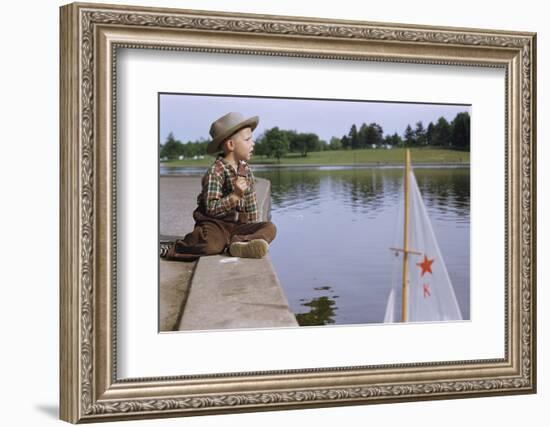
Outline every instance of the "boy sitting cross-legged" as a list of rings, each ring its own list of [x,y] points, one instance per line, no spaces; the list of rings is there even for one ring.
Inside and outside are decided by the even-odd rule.
[[[197,199],[198,206],[192,215],[195,221],[194,231],[161,250],[161,255],[169,260],[192,261],[203,255],[221,254],[227,250],[231,256],[247,258],[261,258],[267,254],[270,242],[275,238],[276,228],[272,222],[258,222],[259,216],[253,173],[247,163],[252,155],[254,144],[252,133],[260,120],[257,116],[247,119],[240,113],[231,112],[213,122],[210,129],[212,139],[207,148],[208,154],[221,153],[202,178],[202,190]]]

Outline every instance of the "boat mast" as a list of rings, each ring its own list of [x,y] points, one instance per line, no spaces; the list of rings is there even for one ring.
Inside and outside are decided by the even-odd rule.
[[[404,182],[404,210],[405,208],[404,217],[404,229],[403,258],[402,294],[402,322],[408,322],[408,272],[409,242],[409,186],[410,164],[410,150],[406,148]]]

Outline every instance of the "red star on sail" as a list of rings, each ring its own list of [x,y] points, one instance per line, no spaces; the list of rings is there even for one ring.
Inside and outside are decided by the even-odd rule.
[[[429,260],[426,255],[424,255],[424,259],[423,262],[415,264],[418,266],[422,269],[421,274],[421,278],[425,273],[430,272],[428,273],[432,274],[431,266],[435,259]]]

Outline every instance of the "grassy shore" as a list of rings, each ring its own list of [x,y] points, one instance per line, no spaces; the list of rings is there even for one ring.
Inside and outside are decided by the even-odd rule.
[[[262,156],[253,156],[250,163],[282,166],[287,165],[345,165],[394,164],[403,163],[405,156],[405,149],[397,148],[395,149],[378,149],[344,150],[316,152],[309,153],[306,157],[292,153],[280,159],[280,161]],[[411,162],[418,164],[468,164],[470,160],[470,153],[465,151],[459,151],[444,149],[420,148],[411,148]],[[190,159],[162,162],[162,166],[171,167],[194,166],[206,166],[212,163],[213,157],[204,155],[204,158],[195,160]]]

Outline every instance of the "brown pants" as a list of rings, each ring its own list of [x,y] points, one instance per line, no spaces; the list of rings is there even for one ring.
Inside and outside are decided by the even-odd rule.
[[[248,241],[256,239],[263,239],[269,243],[274,240],[276,233],[276,228],[274,224],[270,222],[260,222],[254,223],[232,222],[220,220],[207,216],[196,210],[193,215],[196,222],[194,230],[183,238],[176,240],[175,244],[168,252],[167,259],[171,260],[192,261],[197,259],[201,256],[219,254],[223,253],[227,246],[235,242]]]

